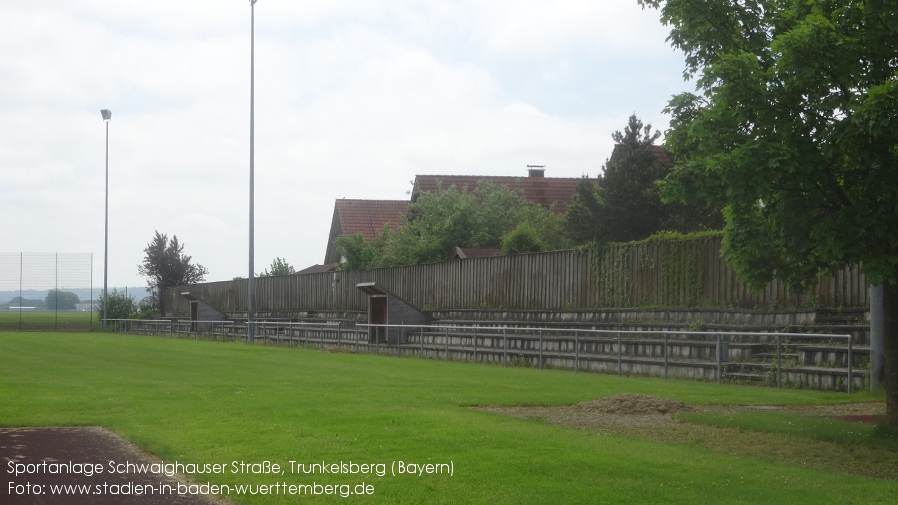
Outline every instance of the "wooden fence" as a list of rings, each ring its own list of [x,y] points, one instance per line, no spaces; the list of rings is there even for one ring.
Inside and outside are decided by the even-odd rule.
[[[676,308],[734,308],[869,307],[866,279],[857,267],[847,267],[833,276],[819,278],[818,285],[804,293],[790,293],[782,282],[775,281],[760,292],[751,292],[720,256],[721,238],[705,238],[637,244],[610,245],[597,252],[560,251],[501,257],[457,260],[438,263],[387,268],[256,278],[255,283],[255,308],[261,317],[289,317],[302,312],[364,311],[367,307],[366,297],[355,285],[365,282],[375,282],[414,305],[426,310],[475,309],[532,310],[564,310],[651,307]],[[166,314],[186,314],[189,306],[180,293],[189,292],[221,311],[232,315],[246,311],[247,280],[234,280],[175,287],[165,290],[163,301]]]

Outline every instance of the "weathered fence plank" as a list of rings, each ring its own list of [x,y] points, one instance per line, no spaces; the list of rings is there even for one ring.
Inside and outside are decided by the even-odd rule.
[[[790,293],[784,283],[775,280],[760,293],[751,292],[720,256],[720,238],[713,238],[634,244],[612,244],[596,252],[560,251],[512,256],[457,260],[439,263],[386,268],[257,278],[255,289],[255,309],[271,317],[290,316],[304,312],[354,312],[367,310],[367,298],[355,286],[362,282],[376,282],[414,305],[427,309],[475,309],[546,310],[648,307],[682,308],[837,307],[868,307],[867,282],[857,266],[847,267],[830,276],[821,276],[817,285],[803,293]],[[166,313],[182,314],[188,310],[181,293],[190,292],[224,313],[246,312],[246,279],[170,287],[164,294]]]

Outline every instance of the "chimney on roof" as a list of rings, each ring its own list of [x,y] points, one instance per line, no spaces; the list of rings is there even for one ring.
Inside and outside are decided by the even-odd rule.
[[[527,165],[528,171],[528,177],[539,178],[545,177],[545,165]]]

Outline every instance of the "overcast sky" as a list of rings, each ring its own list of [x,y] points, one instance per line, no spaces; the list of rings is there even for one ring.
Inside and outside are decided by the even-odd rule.
[[[623,129],[631,113],[663,131],[669,120],[661,112],[670,95],[693,88],[682,79],[683,56],[670,48],[656,11],[643,11],[634,0],[578,0],[340,1],[258,0],[255,9],[255,272],[262,272],[278,256],[298,269],[323,262],[335,199],[405,199],[416,174],[525,175],[527,164],[547,165],[547,177],[595,176],[612,151],[611,133]],[[3,231],[0,252],[94,253],[94,285],[103,285],[105,128],[99,109],[113,111],[109,130],[109,286],[144,286],[136,268],[156,230],[179,238],[194,261],[209,268],[208,281],[248,276],[250,45],[250,4],[248,0],[32,0],[0,3],[0,210]]]

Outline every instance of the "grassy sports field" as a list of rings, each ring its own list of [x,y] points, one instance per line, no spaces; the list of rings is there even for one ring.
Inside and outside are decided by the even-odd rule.
[[[831,468],[779,460],[776,444],[808,449],[809,458],[828,447],[857,453],[876,446],[887,455],[898,454],[898,443],[869,427],[841,422],[813,423],[790,430],[792,419],[772,423],[770,415],[721,428],[743,437],[757,429],[758,443],[770,445],[771,453],[749,456],[709,448],[701,438],[670,441],[643,435],[569,428],[472,409],[472,405],[525,405],[570,404],[621,393],[640,393],[695,404],[773,405],[881,400],[868,394],[848,395],[614,376],[291,349],[96,333],[0,333],[0,426],[103,425],[167,462],[222,464],[221,471],[191,475],[194,482],[233,485],[339,485],[369,485],[374,494],[344,498],[337,495],[229,495],[235,503],[504,503],[727,504],[783,503],[798,504],[894,503],[898,482],[862,476],[838,466]],[[298,465],[344,463],[339,472],[305,474]],[[264,473],[234,473],[234,462],[254,464]],[[285,473],[265,473],[265,460],[281,466]],[[349,463],[371,465],[366,472],[353,473]]]
[[[0,330],[15,330],[19,328],[27,329],[66,331],[88,331],[92,324],[99,325],[96,312],[68,311],[10,311],[0,310]]]

